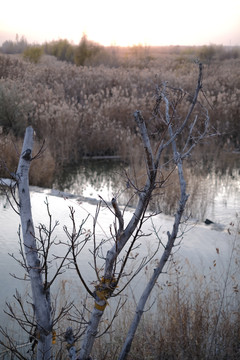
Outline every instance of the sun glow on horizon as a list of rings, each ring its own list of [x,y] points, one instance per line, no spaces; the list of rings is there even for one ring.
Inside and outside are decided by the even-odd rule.
[[[31,0],[14,0],[10,2],[5,2],[1,5],[0,24],[0,43],[6,40],[14,40],[15,35],[25,36],[28,41],[41,43],[62,38],[78,44],[84,31],[88,38],[106,46],[110,45],[127,46],[136,44],[159,45],[200,45],[212,43],[227,45],[240,45],[240,1],[236,0],[220,1],[214,0],[204,0],[195,3],[191,0],[169,0],[165,3],[158,0],[139,1],[122,0],[121,3],[113,0],[94,0],[82,1],[71,0],[67,2],[58,0],[36,2]],[[11,38],[7,37],[11,34]]]

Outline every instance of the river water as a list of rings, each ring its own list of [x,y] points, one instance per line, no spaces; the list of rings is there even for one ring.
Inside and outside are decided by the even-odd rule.
[[[222,171],[208,171],[203,174],[194,177],[192,171],[188,183],[190,190],[194,190],[194,197],[188,210],[189,214],[193,214],[189,220],[188,229],[184,228],[184,234],[176,256],[183,262],[192,263],[192,267],[196,266],[200,272],[206,275],[210,270],[219,272],[215,274],[221,284],[222,275],[226,272],[229,261],[231,250],[236,244],[236,231],[240,209],[240,186],[239,169],[236,165],[230,169]],[[126,180],[122,175],[122,164],[117,161],[93,160],[84,162],[80,167],[62,175],[55,184],[53,189],[47,189],[31,187],[31,195],[33,219],[36,227],[41,223],[47,224],[48,220],[45,201],[47,197],[54,221],[60,221],[55,233],[57,241],[66,242],[66,235],[63,230],[63,225],[71,229],[72,225],[69,216],[69,207],[74,207],[77,225],[90,214],[84,226],[91,231],[96,209],[96,205],[99,195],[107,202],[111,201],[113,196],[119,196],[119,201],[124,203],[125,199]],[[4,325],[8,320],[2,310],[5,306],[5,301],[12,302],[15,289],[19,289],[23,294],[31,291],[24,281],[17,279],[24,277],[24,271],[12,256],[16,257],[21,261],[19,250],[19,239],[17,233],[20,221],[19,217],[8,204],[5,195],[0,195],[0,222],[1,226],[0,239],[0,281],[1,285],[0,304],[0,320]],[[98,243],[102,238],[110,238],[110,227],[115,220],[106,205],[100,211],[96,233]],[[90,244],[81,251],[80,266],[89,285],[95,280],[94,272],[89,264],[91,261]],[[169,214],[159,214],[154,219],[155,225],[159,230],[161,238],[166,242],[166,232],[171,229],[173,220],[170,207]],[[142,255],[153,250],[157,245],[156,236],[147,237],[138,253]],[[77,278],[74,271],[70,270],[61,276],[61,280],[73,284]],[[130,207],[124,211],[125,223],[133,215],[133,209]],[[60,256],[64,251],[62,246],[53,248],[54,254]],[[152,224],[148,223],[143,226],[146,233],[152,233]],[[135,284],[135,294],[140,293],[142,289],[138,287],[139,277]],[[206,225],[203,220],[209,218],[214,224]],[[56,266],[53,262],[50,273],[53,274]],[[53,288],[53,292],[57,293],[59,282]],[[71,286],[71,291],[71,295],[75,294]],[[216,259],[219,264],[216,268]]]
[[[197,221],[201,222],[208,218],[214,222],[227,226],[240,210],[240,153],[236,154],[225,154],[224,160],[220,163],[216,161],[201,164],[197,166],[194,164],[190,167],[186,169],[187,191],[190,195],[187,206],[187,212],[189,216]],[[111,160],[100,159],[84,161],[80,167],[67,169],[63,175],[58,180],[55,186],[62,191],[77,195],[81,195],[90,199],[99,199],[99,195],[107,201],[111,201],[112,197],[118,197],[118,201],[124,205],[129,202],[129,198],[132,193],[128,191],[126,177],[122,169],[131,175],[131,172],[126,165],[116,160]],[[160,195],[154,203],[158,210],[162,211],[163,213],[173,215],[177,206],[178,198],[178,188],[176,188],[175,181],[171,180],[166,186],[164,190],[167,194]],[[176,176],[176,172],[172,177]]]

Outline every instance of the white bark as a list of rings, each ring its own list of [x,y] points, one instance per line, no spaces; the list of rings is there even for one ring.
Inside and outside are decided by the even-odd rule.
[[[105,264],[104,279],[112,279],[114,276],[114,265],[117,258],[120,253],[136,229],[142,216],[146,210],[150,200],[152,192],[155,187],[155,183],[157,172],[157,167],[154,165],[159,163],[160,152],[157,156],[155,160],[148,135],[147,128],[139,110],[134,113],[135,120],[139,128],[141,135],[145,153],[147,171],[148,173],[148,177],[144,189],[139,194],[139,199],[134,213],[126,228],[122,230],[121,234],[118,239],[117,244],[114,244],[110,250],[107,253]],[[78,360],[87,360],[91,352],[94,341],[96,336],[99,323],[104,312],[106,301],[103,300],[96,297],[95,299],[98,309],[94,308],[92,313],[82,346]],[[122,216],[115,211],[115,214],[118,219]]]
[[[135,119],[140,129],[142,136],[145,150],[147,167],[148,173],[149,175],[143,191],[139,193],[139,200],[135,211],[126,228],[122,230],[118,238],[117,242],[107,253],[105,264],[104,279],[113,279],[114,275],[114,266],[116,259],[136,229],[140,220],[148,205],[154,187],[156,175],[156,170],[154,167],[154,162],[151,148],[145,124],[141,116],[140,112],[135,112]],[[95,338],[97,334],[97,330],[106,305],[106,300],[96,297],[95,298],[95,307],[92,312],[91,316],[78,359],[81,360],[87,360],[90,355]],[[117,212],[120,211],[115,209],[115,214],[120,222],[120,228],[123,227],[123,221],[120,214]],[[112,205],[116,206],[113,198]]]
[[[104,310],[99,310],[95,308],[94,308],[92,312],[88,327],[85,336],[84,341],[82,345],[78,359],[79,360],[88,360],[96,337],[99,324],[100,321],[103,314]]]
[[[173,158],[178,168],[178,179],[180,186],[180,199],[171,234],[168,231],[168,240],[163,253],[157,266],[154,270],[152,275],[148,283],[141,296],[136,309],[135,315],[131,324],[120,354],[118,360],[125,360],[130,352],[132,342],[143,313],[145,305],[157,280],[170,256],[177,236],[182,217],[188,197],[186,193],[186,183],[184,177],[182,165],[182,156],[177,152],[176,137],[183,130],[189,120],[190,116],[197,101],[198,95],[202,85],[201,81],[202,77],[202,67],[200,63],[199,70],[199,75],[198,82],[193,101],[189,111],[181,127],[181,131],[173,132],[172,126],[169,113],[169,101],[166,92],[165,84],[161,96],[165,103],[165,119],[168,126],[169,139],[168,144],[172,145]],[[196,122],[195,120],[193,127]]]
[[[19,195],[19,206],[25,254],[27,262],[29,277],[30,275],[33,301],[37,326],[37,338],[38,342],[37,353],[37,360],[47,360],[51,359],[52,322],[51,318],[50,297],[45,290],[42,278],[40,260],[39,260],[35,237],[34,228],[32,217],[29,184],[29,170],[32,156],[33,140],[33,131],[32,127],[27,127],[24,140],[22,151],[20,158],[16,175]]]
[[[174,132],[173,130],[169,113],[169,102],[166,93],[166,89],[164,84],[161,97],[165,102],[165,119],[169,135],[168,139],[162,139],[159,147],[154,156],[145,123],[139,111],[134,112],[135,120],[139,128],[145,153],[145,160],[148,177],[144,189],[138,192],[139,198],[137,206],[133,215],[127,226],[123,228],[123,221],[122,216],[118,209],[116,210],[112,201],[112,204],[115,210],[115,214],[119,221],[119,230],[116,235],[116,242],[113,246],[107,253],[105,264],[104,278],[109,280],[114,279],[114,267],[117,257],[138,227],[140,221],[145,212],[156,184],[156,178],[162,151],[171,144],[172,148],[173,158],[175,163],[178,168],[178,178],[180,186],[180,199],[171,234],[168,232],[168,241],[158,265],[141,297],[131,326],[120,356],[119,360],[125,359],[130,349],[132,341],[144,309],[145,304],[158,277],[161,273],[171,253],[178,231],[181,220],[188,197],[186,194],[186,185],[183,174],[182,163],[182,159],[191,151],[191,147],[185,154],[180,155],[177,150],[176,139],[183,131],[189,123],[192,114],[198,98],[199,93],[202,87],[202,65],[199,63],[199,74],[195,93],[187,114],[182,123]],[[106,298],[100,298],[95,295],[95,307],[91,315],[91,318],[85,336],[79,358],[79,360],[87,360],[90,355],[100,321],[106,305]],[[196,123],[196,121],[190,125],[191,133]],[[205,130],[207,129],[208,121],[208,116],[205,125]],[[198,136],[198,141],[203,137]],[[186,139],[186,148],[188,143]],[[111,293],[107,295],[111,297]]]
[[[68,327],[65,334],[65,340],[67,343],[67,347],[69,358],[71,360],[76,360],[76,356],[75,339],[73,333],[73,331],[71,327]]]
[[[175,240],[177,236],[179,227],[188,197],[186,193],[186,186],[185,181],[183,175],[181,158],[178,161],[178,168],[179,178],[181,190],[181,197],[173,226],[171,234],[168,231],[168,239],[167,244],[159,262],[157,266],[154,270],[152,275],[147,285],[142,294],[137,306],[134,318],[129,329],[128,333],[120,354],[118,360],[122,360],[126,359],[131,347],[132,342],[143,313],[146,302],[149,297],[154,286],[159,276],[162,272],[164,267],[168,260],[174,245]]]

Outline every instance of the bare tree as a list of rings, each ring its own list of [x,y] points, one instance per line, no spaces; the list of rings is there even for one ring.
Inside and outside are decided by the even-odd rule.
[[[57,315],[51,304],[50,288],[55,279],[62,273],[70,250],[60,259],[54,256],[59,262],[56,269],[50,280],[49,266],[52,261],[49,256],[51,246],[55,244],[53,236],[54,230],[59,225],[57,221],[53,224],[48,201],[45,202],[49,221],[48,227],[42,224],[38,226],[38,234],[36,235],[32,217],[29,183],[29,172],[31,161],[39,157],[42,150],[35,156],[32,156],[33,142],[33,129],[30,125],[26,130],[22,149],[16,174],[11,173],[12,178],[11,182],[5,180],[1,180],[1,185],[9,185],[12,197],[7,195],[11,205],[20,216],[21,220],[21,229],[18,233],[20,245],[20,250],[21,260],[17,259],[15,255],[11,255],[24,269],[27,274],[27,278],[31,283],[31,294],[32,300],[31,307],[33,310],[32,314],[25,310],[23,300],[17,290],[14,297],[22,312],[18,315],[14,308],[8,303],[6,313],[17,322],[24,331],[28,333],[33,348],[37,344],[37,360],[48,360],[52,358],[52,333],[55,334],[53,327],[68,311],[71,307],[71,304],[65,304]],[[9,349],[17,356],[19,355],[18,347],[14,346],[14,342],[12,339],[10,349],[6,344],[2,344]],[[4,329],[0,326],[0,331],[9,342],[10,337]],[[15,192],[17,186],[18,192],[18,198]],[[18,277],[14,273],[13,277]],[[21,238],[21,232],[23,239]]]
[[[178,171],[178,180],[180,187],[180,198],[171,233],[169,231],[167,234],[168,239],[161,257],[139,301],[136,310],[135,315],[130,327],[120,355],[118,359],[122,360],[126,359],[131,347],[132,342],[143,312],[147,300],[157,280],[168,260],[170,256],[176,240],[187,200],[188,200],[189,195],[186,194],[186,182],[184,176],[182,162],[188,156],[195,145],[198,142],[206,136],[209,120],[208,116],[206,111],[205,124],[202,133],[199,133],[198,136],[193,143],[189,145],[192,139],[194,126],[196,125],[197,117],[195,120],[190,126],[190,130],[187,135],[187,138],[184,145],[183,151],[179,153],[176,141],[176,135],[181,134],[188,122],[193,108],[196,103],[198,94],[202,86],[201,81],[202,73],[202,68],[200,63],[200,69],[198,83],[193,101],[192,106],[183,123],[180,129],[173,131],[173,126],[172,122],[173,116],[176,116],[176,106],[169,103],[167,92],[166,84],[163,84],[162,88],[158,90],[158,98],[164,99],[165,107],[165,119],[168,128],[169,138],[172,148],[173,159]],[[173,111],[171,117],[170,110],[170,106],[173,106]],[[146,141],[142,136],[144,144]],[[164,147],[164,143],[162,143],[162,148]]]
[[[199,71],[196,88],[192,97],[182,90],[169,87],[165,82],[156,88],[156,101],[151,121],[145,122],[140,111],[135,111],[134,116],[144,149],[146,170],[146,181],[144,186],[139,188],[130,177],[126,179],[138,197],[138,202],[129,223],[125,224],[124,216],[117,202],[117,198],[113,198],[110,206],[106,204],[115,216],[115,220],[111,236],[114,241],[114,245],[107,252],[104,258],[105,264],[101,275],[96,263],[97,250],[95,244],[93,253],[94,257],[94,266],[98,280],[94,291],[90,291],[79,270],[77,264],[78,245],[74,220],[72,235],[65,229],[69,238],[72,239],[71,246],[75,265],[80,278],[89,294],[93,297],[95,303],[83,340],[78,360],[85,360],[89,359],[96,336],[98,332],[99,325],[109,298],[121,292],[117,287],[122,276],[130,254],[137,239],[142,236],[142,225],[152,215],[146,214],[148,206],[156,190],[163,189],[173,172],[169,170],[169,175],[163,180],[159,180],[162,168],[161,158],[163,153],[167,151],[174,168],[178,170],[178,177],[174,178],[174,182],[179,184],[180,191],[179,202],[172,230],[168,235],[167,243],[157,266],[139,301],[133,321],[118,360],[126,359],[146,302],[156,282],[171,254],[176,240],[188,197],[186,193],[186,184],[183,171],[183,162],[191,153],[195,146],[207,136],[209,125],[209,118],[207,110],[198,101],[199,94],[202,90],[202,64],[199,62]],[[185,117],[177,111],[186,96],[191,101]],[[122,250],[128,246],[125,255],[121,255]],[[149,135],[150,130],[154,135]]]
[[[19,197],[19,209],[21,220],[23,239],[29,277],[30,275],[33,300],[37,326],[37,335],[36,335],[38,342],[37,355],[37,359],[51,359],[52,328],[51,305],[50,303],[49,290],[47,284],[44,284],[41,271],[41,265],[36,244],[35,233],[32,217],[29,186],[29,169],[32,158],[33,138],[33,131],[32,127],[27,127],[22,150],[16,175]]]
[[[150,202],[158,191],[163,190],[176,168],[179,175],[173,179],[179,186],[179,204],[177,208],[172,230],[168,232],[166,246],[160,239],[159,243],[163,246],[163,252],[158,264],[137,305],[136,312],[118,360],[124,360],[129,353],[133,339],[147,300],[158,278],[171,255],[179,230],[188,197],[186,190],[186,183],[183,170],[183,161],[189,157],[195,146],[208,135],[209,119],[207,109],[197,100],[202,89],[202,66],[200,62],[196,88],[192,97],[181,89],[171,88],[166,82],[156,88],[156,100],[151,119],[145,121],[140,111],[134,112],[134,117],[144,149],[146,180],[143,186],[138,185],[127,173],[126,183],[138,200],[133,215],[127,223],[116,196],[112,199],[111,204],[101,201],[97,207],[93,225],[93,267],[97,276],[93,291],[88,285],[78,266],[78,259],[82,250],[90,238],[90,234],[83,232],[84,220],[78,230],[74,216],[74,209],[70,207],[70,216],[72,223],[72,229],[64,228],[68,240],[66,255],[62,258],[61,267],[66,259],[70,264],[74,266],[81,282],[90,296],[94,299],[94,305],[88,322],[84,317],[83,312],[79,312],[79,324],[84,327],[79,330],[77,336],[73,334],[72,328],[68,328],[65,335],[68,346],[70,359],[89,360],[104,312],[110,298],[119,295],[128,284],[119,289],[120,281],[124,276],[125,269],[130,258],[130,254],[136,243],[144,234],[142,229],[144,222],[154,215],[147,212]],[[18,205],[21,219],[27,268],[31,280],[33,300],[37,327],[38,353],[37,359],[46,360],[51,358],[51,340],[53,323],[49,292],[51,283],[42,278],[42,267],[39,258],[39,249],[36,244],[36,239],[32,219],[28,180],[29,167],[32,160],[32,147],[33,131],[30,126],[26,131],[23,148],[15,178],[18,188],[20,201]],[[115,218],[114,223],[110,230],[113,245],[104,253],[103,249],[104,241],[97,245],[95,230],[100,209],[102,202],[112,212]],[[161,157],[167,153],[169,159],[168,163],[173,165],[167,176],[163,179],[162,172],[164,164]],[[186,115],[182,113],[181,103],[187,98],[190,103]],[[83,337],[81,348],[78,355],[75,346],[75,342],[79,337]],[[132,278],[144,267],[149,259],[144,258],[139,268],[131,277]],[[97,262],[99,255],[104,262],[99,269]],[[118,305],[114,317],[116,317],[122,305]]]

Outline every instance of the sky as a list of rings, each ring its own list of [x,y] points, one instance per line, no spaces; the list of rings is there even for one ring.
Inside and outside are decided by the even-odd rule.
[[[29,43],[41,43],[61,39],[67,39],[75,44],[79,42],[84,32],[89,39],[106,46],[112,45],[127,46],[142,44],[143,45],[207,45],[211,44],[232,45],[240,45],[240,0],[127,0],[44,0],[8,0],[1,2],[0,21],[0,45],[7,40],[15,40],[17,34],[26,38]]]

